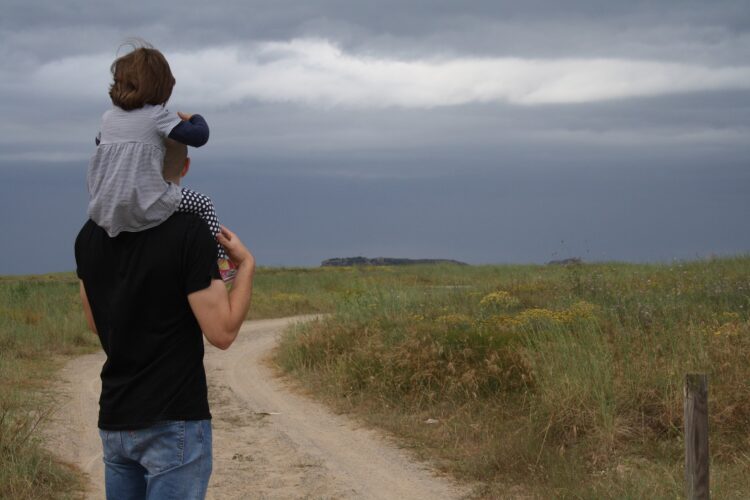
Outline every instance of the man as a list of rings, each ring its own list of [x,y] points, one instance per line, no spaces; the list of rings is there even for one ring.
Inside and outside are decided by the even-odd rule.
[[[204,499],[212,467],[212,441],[205,372],[203,364],[203,334],[210,344],[226,350],[235,339],[249,309],[255,263],[254,257],[235,234],[223,227],[217,238],[238,270],[231,291],[227,291],[217,269],[217,245],[206,224],[196,214],[177,213],[158,226],[141,232],[121,234],[112,239],[89,219],[76,238],[75,250],[81,297],[89,326],[98,336],[107,357],[101,373],[102,385],[98,426],[102,440],[105,469],[105,486],[108,499]],[[190,165],[185,146],[172,142],[168,146],[165,162],[165,179],[178,183]]]

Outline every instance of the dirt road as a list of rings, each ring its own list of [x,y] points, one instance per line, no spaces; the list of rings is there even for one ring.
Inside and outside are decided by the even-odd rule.
[[[311,400],[289,390],[264,362],[285,327],[302,317],[246,322],[237,340],[227,352],[207,346],[205,359],[213,421],[214,445],[214,470],[209,487],[209,499],[285,499],[308,498],[405,499],[438,499],[461,498],[468,491],[432,474],[424,465],[418,465],[380,433],[362,428]],[[100,353],[80,357],[70,361],[59,374],[60,405],[45,431],[47,446],[63,459],[76,464],[90,475],[90,498],[103,499],[103,466],[101,460],[101,444],[96,429],[100,383],[98,375],[105,357]]]

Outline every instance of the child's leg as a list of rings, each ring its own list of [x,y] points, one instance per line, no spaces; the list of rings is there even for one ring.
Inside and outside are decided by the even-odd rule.
[[[212,201],[207,196],[183,187],[182,192],[182,200],[177,211],[182,212],[197,214],[207,223],[212,234],[216,236],[220,230],[219,224]],[[227,258],[225,251],[221,245],[217,242],[218,254],[219,258]]]
[[[186,188],[182,188],[182,200],[177,210],[181,212],[191,213],[199,215],[208,225],[211,232],[215,237],[220,231],[220,225],[211,199],[204,195]],[[228,258],[225,249],[217,242],[217,252],[219,263],[219,268],[224,281],[231,281],[236,273],[234,266]]]

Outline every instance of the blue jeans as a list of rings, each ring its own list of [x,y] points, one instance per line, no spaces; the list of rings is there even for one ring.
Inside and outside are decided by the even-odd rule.
[[[107,500],[177,499],[181,500],[204,499],[212,469],[212,436],[210,420],[194,421],[171,421],[160,423],[144,429],[119,431],[99,430],[103,445],[103,458],[105,466],[105,485]]]

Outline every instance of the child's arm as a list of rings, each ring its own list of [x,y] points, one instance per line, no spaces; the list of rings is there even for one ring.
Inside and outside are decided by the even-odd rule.
[[[209,128],[207,123],[201,115],[197,114],[191,115],[179,112],[178,114],[183,121],[177,124],[170,132],[168,137],[181,143],[193,147],[200,147],[207,143],[209,136]]]

